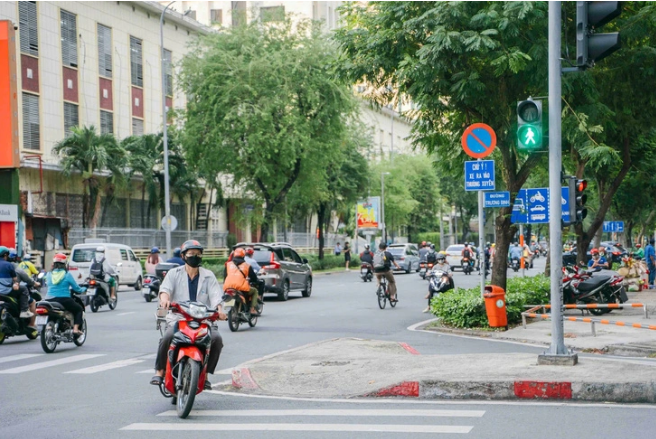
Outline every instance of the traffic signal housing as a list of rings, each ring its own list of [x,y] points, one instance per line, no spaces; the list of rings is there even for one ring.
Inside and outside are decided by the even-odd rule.
[[[576,39],[577,55],[576,64],[579,69],[584,69],[593,67],[595,63],[608,56],[621,48],[620,32],[608,33],[596,33],[597,29],[621,15],[621,4],[617,1],[595,1],[591,2],[585,1],[577,1],[576,28]]]
[[[580,223],[587,217],[587,209],[584,207],[587,200],[587,195],[584,193],[587,187],[587,181],[583,179],[578,179],[575,177],[569,178],[569,200],[570,218],[569,223],[572,224]]]
[[[528,100],[518,102],[517,109],[518,124],[517,133],[517,143],[518,149],[528,151],[536,150],[541,148],[543,144],[542,127],[542,102],[539,100],[533,100],[530,96]]]

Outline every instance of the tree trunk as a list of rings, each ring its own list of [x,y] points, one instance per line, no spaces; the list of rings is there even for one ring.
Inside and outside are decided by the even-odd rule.
[[[266,203],[263,222],[261,226],[261,234],[260,241],[265,242],[269,242],[269,230],[273,221],[273,214],[276,204],[270,201],[266,201]]]
[[[145,184],[145,180],[142,185],[141,202],[141,207],[140,205],[141,213],[141,228],[143,229],[147,228],[145,226],[145,218],[146,220],[145,211]]]
[[[500,208],[499,215],[495,218],[496,235],[497,239],[496,243],[495,260],[493,266],[491,284],[505,288],[507,279],[507,271],[508,267],[507,260],[510,243],[517,230],[517,226],[511,224],[512,207]]]
[[[318,255],[319,260],[324,260],[324,254],[325,238],[324,234],[325,222],[325,217],[327,208],[325,203],[320,203],[317,212],[317,216],[319,231],[319,257]]]

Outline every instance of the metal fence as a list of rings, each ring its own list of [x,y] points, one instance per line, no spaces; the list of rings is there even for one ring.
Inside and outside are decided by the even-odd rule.
[[[289,232],[287,233],[279,233],[275,234],[275,240],[279,242],[286,242],[290,244],[294,247],[311,248],[319,248],[319,241],[315,234],[311,233],[305,233]],[[349,240],[346,235],[327,233],[324,236],[324,248],[328,249],[332,249],[338,241],[343,246],[345,241]]]
[[[166,247],[166,236],[165,231],[156,229],[102,228],[91,229],[71,228],[68,234],[68,246],[84,243],[86,238],[95,239],[102,239],[106,242],[128,245],[135,249],[142,248],[149,248],[155,246]],[[201,241],[208,248],[223,248],[227,247],[227,240],[228,232],[188,231],[171,231],[172,247],[179,247],[185,240],[194,239]]]

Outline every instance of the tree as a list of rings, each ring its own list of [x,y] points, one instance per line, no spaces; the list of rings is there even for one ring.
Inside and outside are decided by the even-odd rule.
[[[123,140],[122,144],[128,153],[128,162],[132,174],[136,173],[141,175],[143,181],[141,185],[141,228],[149,228],[153,226],[145,221],[151,217],[151,208],[156,208],[158,204],[159,194],[159,181],[156,174],[156,169],[162,161],[159,152],[163,150],[161,134],[146,134],[141,136],[131,136]],[[146,195],[148,195],[148,203],[146,203]]]
[[[346,25],[337,31],[336,38],[344,47],[340,73],[352,81],[365,81],[369,87],[368,96],[382,105],[408,97],[416,104],[413,138],[416,145],[438,156],[437,162],[442,170],[463,169],[464,156],[459,139],[465,127],[475,122],[483,122],[493,127],[497,135],[497,149],[492,157],[502,166],[497,166],[497,187],[503,186],[510,191],[513,199],[541,158],[541,154],[527,155],[516,150],[516,105],[518,100],[531,96],[543,96],[547,91],[547,4],[543,2],[370,2],[365,5],[350,3],[344,7]],[[511,207],[501,209],[495,221],[498,254],[506,254],[516,227],[510,223]],[[507,271],[502,264],[496,264],[492,276],[492,283],[505,288]]]
[[[104,134],[98,135],[94,126],[86,127],[73,127],[71,135],[56,144],[53,149],[54,153],[60,156],[64,174],[68,176],[76,171],[81,173],[83,184],[83,214],[82,218],[83,228],[95,229],[100,209],[100,191],[102,182],[98,175],[101,171],[109,171],[113,179],[123,174],[125,163],[125,151],[117,142],[112,134]]]
[[[310,172],[311,157],[318,158],[324,164],[333,161],[335,151],[330,146],[334,138],[340,138],[349,116],[356,107],[350,90],[334,78],[333,68],[336,51],[316,23],[305,21],[295,24],[288,18],[271,26],[256,22],[204,37],[183,60],[180,83],[190,97],[185,114],[185,147],[188,159],[197,163],[203,174],[215,172],[230,174],[236,187],[256,196],[265,203],[262,231],[263,239],[267,239],[276,210],[280,208],[303,172]],[[305,187],[309,192],[315,188]]]

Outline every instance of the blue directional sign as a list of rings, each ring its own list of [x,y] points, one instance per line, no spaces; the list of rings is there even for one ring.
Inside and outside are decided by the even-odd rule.
[[[624,222],[622,221],[604,221],[603,226],[603,232],[618,233],[623,233],[624,231]]]
[[[526,189],[520,189],[514,203],[511,218],[511,223],[518,224],[524,224],[528,223],[528,212],[526,204]]]
[[[562,220],[568,223],[569,223],[570,219],[569,204],[569,188],[567,187],[563,187],[561,191],[561,202],[562,216]]]
[[[465,162],[465,191],[495,190],[495,169],[493,160],[479,160],[477,161],[469,161]]]
[[[542,188],[530,188],[526,192],[528,215],[528,223],[549,223],[549,194],[548,189]]]
[[[510,193],[506,191],[500,192],[484,192],[484,207],[488,208],[505,207],[510,207]]]

